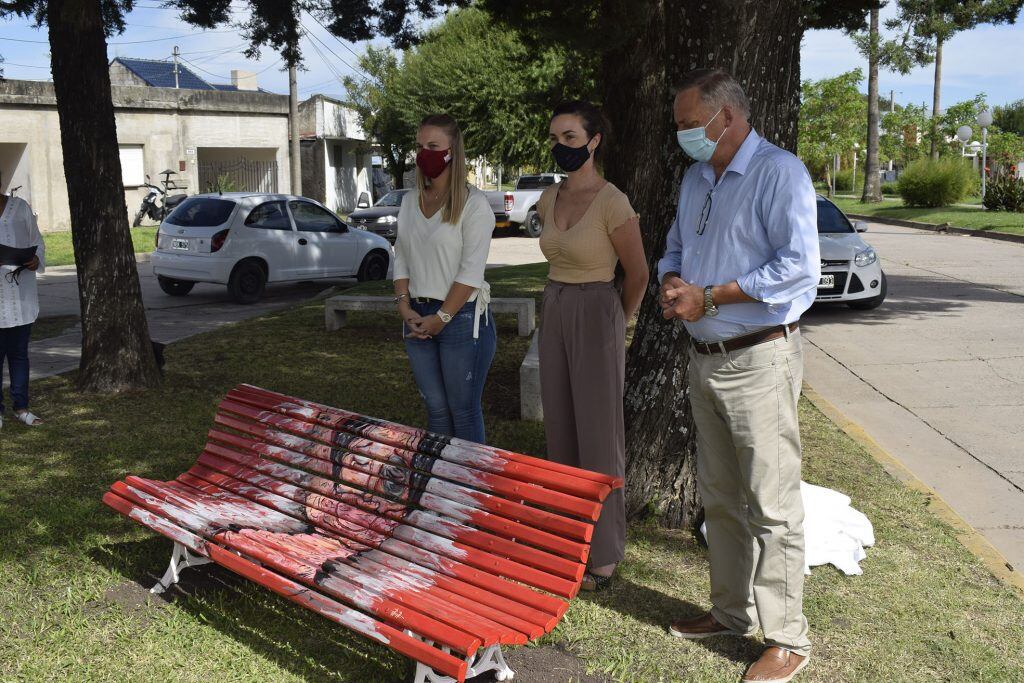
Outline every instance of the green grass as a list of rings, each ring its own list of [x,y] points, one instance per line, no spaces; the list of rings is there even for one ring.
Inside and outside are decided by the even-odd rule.
[[[859,198],[839,197],[834,201],[844,212],[865,215],[916,221],[933,224],[949,223],[951,226],[987,232],[1000,232],[1020,235],[1024,235],[1024,213],[998,212],[985,210],[978,204],[979,200],[964,200],[975,206],[955,206],[935,208],[905,207],[901,199],[884,199],[881,203],[868,204],[860,203]]]
[[[53,266],[74,265],[75,261],[70,231],[43,232],[45,246],[46,266]],[[130,228],[135,252],[140,253],[152,252],[154,248],[154,243],[157,226]]]
[[[34,409],[50,421],[41,429],[5,424],[0,441],[0,539],[0,680],[155,681],[398,681],[410,671],[405,660],[216,567],[190,569],[168,600],[147,597],[146,590],[165,569],[171,544],[103,507],[99,498],[110,483],[130,473],[169,479],[185,470],[199,454],[217,402],[229,388],[243,381],[406,423],[425,424],[425,413],[413,384],[395,315],[351,313],[349,326],[336,333],[324,332],[321,305],[311,304],[218,330],[168,347],[167,375],[161,388],[117,396],[84,396],[73,389],[74,374],[33,382]],[[926,511],[927,499],[892,480],[868,455],[809,404],[801,404],[806,480],[845,491],[875,524],[878,546],[869,550],[862,577],[845,577],[829,567],[817,568],[808,580],[805,605],[815,645],[814,659],[802,681],[1024,681],[1024,600],[999,583],[955,539],[954,532]],[[668,620],[707,607],[707,556],[688,533],[634,525],[618,583],[605,593],[576,600],[559,628],[544,640],[577,652],[590,671],[625,680],[734,681],[759,650],[753,641],[720,638],[696,643],[674,640],[664,631]],[[518,421],[518,368],[529,340],[515,336],[513,318],[499,316],[499,351],[483,397],[489,442],[539,456],[545,452],[542,425]],[[538,294],[542,285],[543,265],[489,271],[497,295]],[[372,283],[356,290],[375,294],[382,286]]]

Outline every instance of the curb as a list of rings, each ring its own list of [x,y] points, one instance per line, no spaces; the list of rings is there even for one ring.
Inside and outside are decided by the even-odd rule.
[[[992,232],[955,227],[948,224],[936,224],[860,214],[846,213],[849,218],[884,224],[925,230],[933,232],[985,238],[1002,241],[1024,244],[1024,235],[1018,235],[1006,233]]]
[[[911,489],[925,494],[928,499],[927,507],[930,512],[952,527],[958,540],[970,552],[977,557],[998,580],[1024,594],[1024,574],[1016,570],[1002,554],[979,532],[967,522],[933,489],[915,476],[905,465],[883,448],[858,424],[849,419],[834,405],[819,394],[805,382],[802,388],[803,395],[839,428],[859,445],[895,479]]]

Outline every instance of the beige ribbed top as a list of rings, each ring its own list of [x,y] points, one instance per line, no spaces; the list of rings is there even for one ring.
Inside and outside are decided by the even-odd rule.
[[[564,231],[556,227],[553,211],[560,183],[548,187],[538,201],[537,209],[543,223],[539,246],[550,264],[549,279],[566,283],[607,282],[613,280],[618,257],[610,239],[615,230],[637,214],[633,209],[626,195],[609,182],[599,190],[579,221]]]

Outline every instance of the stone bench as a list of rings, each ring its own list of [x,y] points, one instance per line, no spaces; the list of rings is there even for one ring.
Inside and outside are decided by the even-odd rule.
[[[521,420],[543,422],[543,410],[541,400],[538,345],[539,341],[539,329],[533,336],[527,353],[520,367],[520,388]]]
[[[325,299],[325,322],[327,331],[336,331],[346,325],[347,311],[395,311],[393,297],[339,295]],[[535,330],[535,300],[531,298],[495,298],[490,301],[490,309],[492,313],[515,314],[517,318],[519,336],[528,336]]]

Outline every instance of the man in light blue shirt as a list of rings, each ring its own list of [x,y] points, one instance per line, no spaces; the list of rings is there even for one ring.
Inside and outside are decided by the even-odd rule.
[[[699,638],[721,634],[750,634],[762,628],[767,648],[742,679],[747,682],[787,681],[807,665],[811,648],[802,608],[804,548],[800,469],[801,459],[797,405],[802,379],[802,349],[797,321],[813,302],[820,274],[815,191],[800,159],[760,137],[748,122],[750,106],[740,85],[725,71],[705,69],[691,72],[678,89],[674,109],[679,145],[697,162],[687,169],[681,184],[678,207],[658,269],[664,318],[681,320],[694,340],[690,347],[690,399],[697,430],[697,483],[704,503],[711,570],[711,610],[706,615],[674,622],[669,630],[678,637]]]

